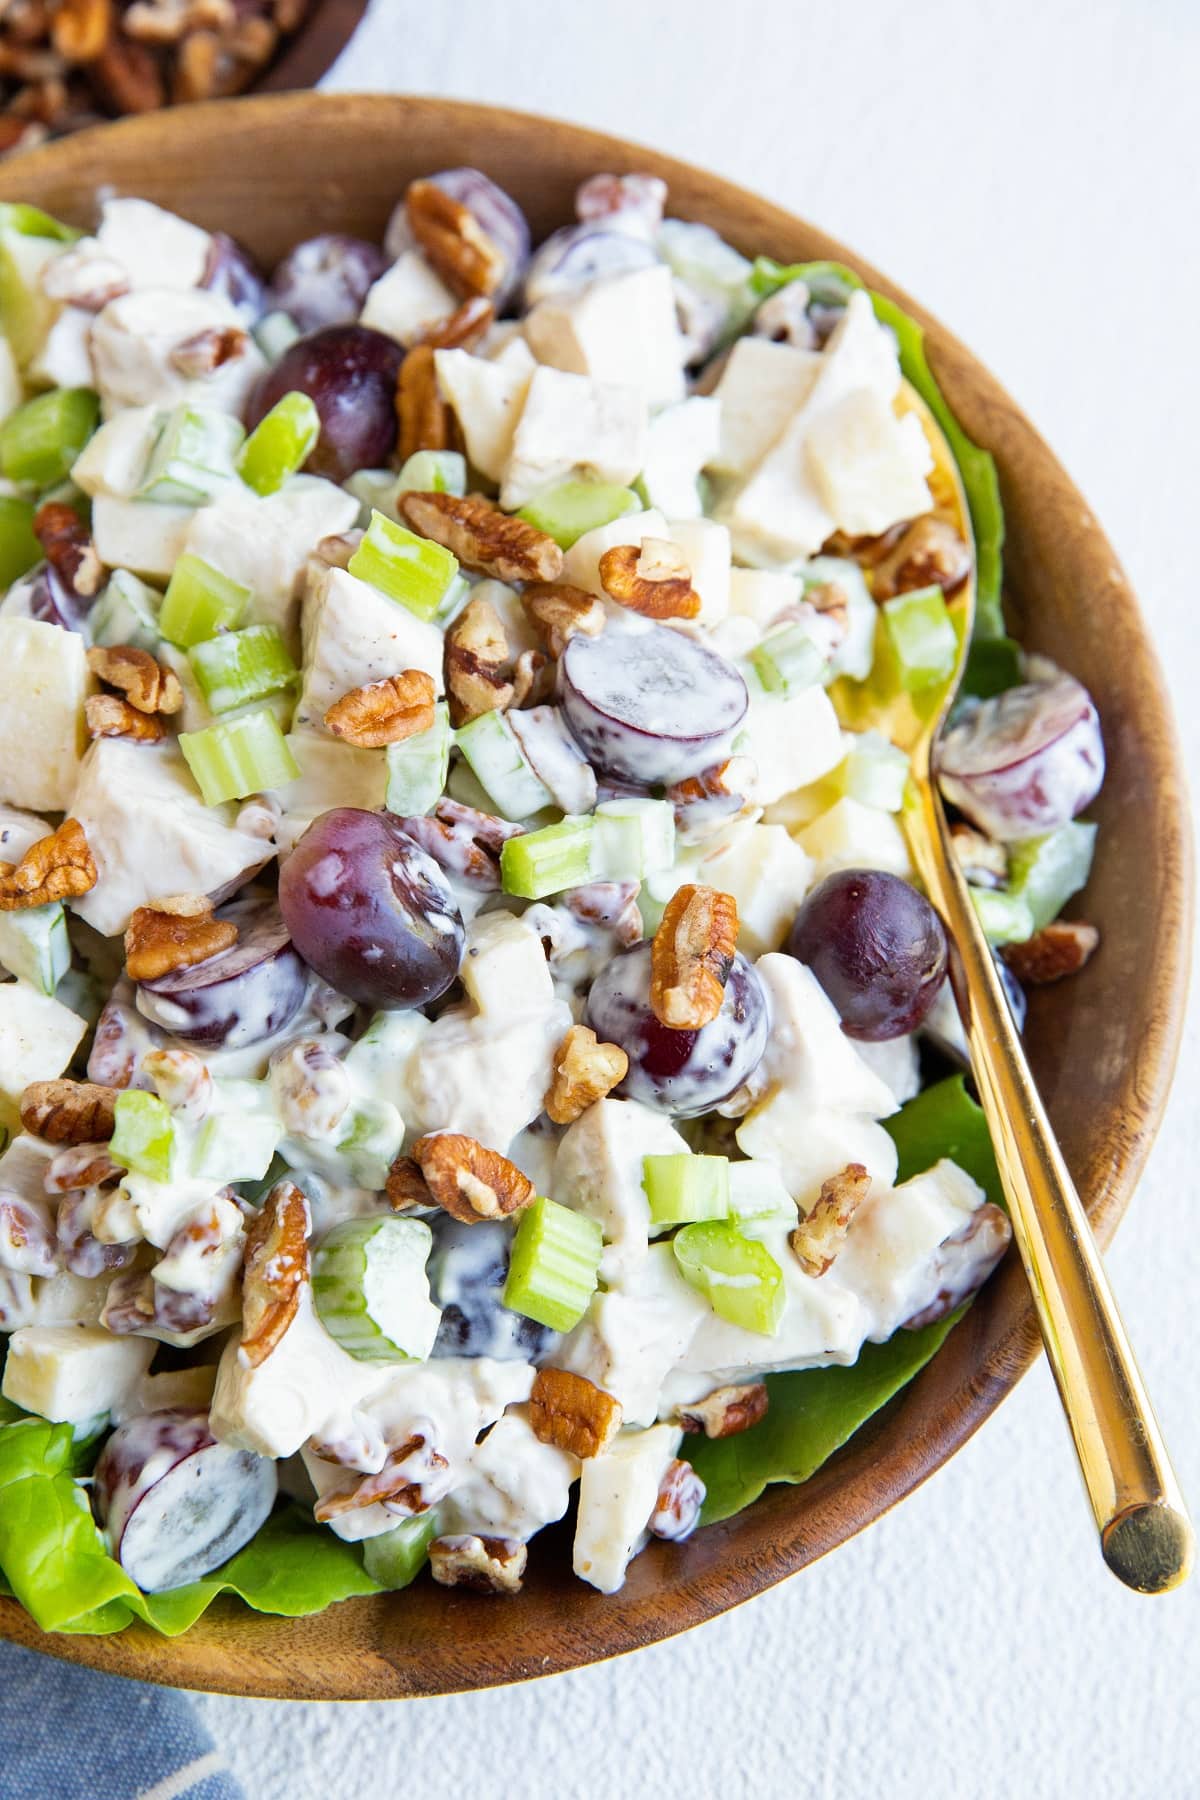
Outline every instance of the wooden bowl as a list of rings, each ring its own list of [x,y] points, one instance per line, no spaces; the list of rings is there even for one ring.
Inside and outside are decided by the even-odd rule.
[[[595,170],[653,170],[670,183],[672,212],[710,224],[744,250],[785,259],[845,258],[926,326],[931,362],[959,419],[998,461],[1008,522],[1007,573],[1013,624],[1026,643],[1062,661],[1093,691],[1104,723],[1110,773],[1095,811],[1103,829],[1084,909],[1103,931],[1102,951],[1078,979],[1033,994],[1027,1040],[1050,1112],[1101,1241],[1108,1241],[1137,1181],[1164,1104],[1182,1021],[1188,963],[1191,871],[1187,802],[1166,694],[1133,594],[1084,500],[1012,401],[955,338],[848,250],[768,202],[690,166],[576,126],[469,104],[397,97],[305,94],[237,100],[119,123],[31,153],[0,168],[0,199],[24,199],[86,224],[97,187],[147,197],[245,240],[268,265],[300,237],[336,228],[379,239],[390,208],[411,177],[451,165],[478,164],[521,201],[538,236],[570,217],[574,186]],[[231,1602],[218,1602],[188,1634],[171,1642],[137,1625],[112,1638],[45,1637],[14,1601],[0,1602],[0,1633],[61,1657],[142,1679],[249,1695],[343,1699],[438,1694],[540,1676],[634,1649],[704,1621],[802,1568],[872,1522],[946,1461],[999,1404],[1031,1362],[1039,1342],[1022,1272],[1011,1256],[927,1369],[802,1488],[775,1487],[747,1511],[675,1548],[657,1542],[633,1563],[624,1591],[607,1599],[572,1579],[563,1528],[539,1538],[521,1599],[491,1604],[423,1581],[401,1595],[347,1602],[314,1619],[261,1618]]]
[[[285,40],[264,74],[253,85],[253,93],[280,93],[314,86],[327,72],[350,41],[365,12],[367,0],[312,0],[308,14],[299,28]]]

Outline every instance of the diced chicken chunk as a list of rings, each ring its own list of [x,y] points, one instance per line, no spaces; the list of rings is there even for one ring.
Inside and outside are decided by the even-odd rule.
[[[407,348],[426,331],[446,318],[456,309],[456,300],[418,250],[408,248],[372,286],[367,294],[360,317],[361,324],[390,336]]]
[[[99,1327],[69,1326],[29,1326],[13,1332],[8,1345],[2,1389],[5,1398],[28,1411],[56,1422],[79,1424],[118,1408],[146,1373],[156,1347],[151,1340],[133,1336],[115,1337]]]
[[[153,404],[166,408],[188,400],[240,415],[254,385],[268,365],[231,304],[215,294],[202,291],[179,292],[161,288],[149,288],[112,300],[95,319],[91,339],[93,366],[106,417],[123,407]],[[236,333],[231,353],[204,374],[189,373],[191,358],[177,356],[182,347],[206,334]]]
[[[645,458],[647,411],[644,394],[637,388],[599,381],[541,366],[532,377],[503,476],[501,503],[506,510],[518,509],[540,491],[573,476],[627,485],[640,471]]]
[[[640,389],[651,409],[673,405],[683,399],[685,347],[678,325],[672,276],[665,264],[657,264],[593,283],[580,290],[544,300],[532,308],[524,322],[525,335],[539,361],[554,368]]]
[[[602,1279],[608,1282],[624,1277],[646,1254],[650,1226],[649,1207],[643,1184],[643,1160],[646,1155],[686,1154],[689,1146],[665,1116],[635,1101],[606,1098],[589,1107],[565,1132],[556,1156],[554,1192],[566,1204],[600,1223],[606,1243],[601,1266]]]
[[[439,388],[460,423],[471,463],[492,481],[500,482],[512,448],[514,434],[527,394],[535,365],[494,361],[459,349],[436,351],[435,363]]]
[[[21,1094],[30,1083],[58,1078],[66,1070],[87,1029],[86,1021],[52,996],[45,995],[24,981],[0,982],[0,1122],[14,1127]]]
[[[628,1564],[648,1540],[647,1526],[655,1508],[662,1479],[681,1445],[682,1433],[678,1427],[663,1424],[644,1431],[622,1432],[607,1451],[584,1462],[581,1472],[577,1523],[573,1553],[573,1572],[603,1593],[614,1593],[623,1585]]]
[[[423,670],[432,677],[437,695],[443,692],[443,637],[439,629],[341,568],[332,568],[315,573],[304,600],[302,616],[304,655],[302,687],[296,711],[297,723],[320,723],[329,707],[353,688],[408,669]]]
[[[69,806],[87,743],[84,719],[84,702],[95,685],[87,669],[85,643],[81,635],[48,623],[26,619],[0,618],[0,800],[21,807],[63,812]]]

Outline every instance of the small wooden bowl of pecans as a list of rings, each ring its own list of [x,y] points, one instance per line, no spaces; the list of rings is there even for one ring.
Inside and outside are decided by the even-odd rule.
[[[300,88],[314,84],[342,51],[364,13],[366,0],[0,0],[0,156],[111,118],[248,92]]]

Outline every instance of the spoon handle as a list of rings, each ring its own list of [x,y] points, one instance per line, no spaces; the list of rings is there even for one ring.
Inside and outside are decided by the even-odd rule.
[[[1033,1080],[992,956],[953,851],[942,805],[931,780],[914,771],[915,799],[904,820],[915,865],[952,938],[951,976],[969,1044],[974,1078],[990,1128],[1015,1238],[1031,1288],[1043,1339],[1074,1441],[1105,1561],[1124,1584],[1146,1593],[1166,1591],[1187,1578],[1193,1557],[1193,1532],[1185,1504],[1086,1216]]]

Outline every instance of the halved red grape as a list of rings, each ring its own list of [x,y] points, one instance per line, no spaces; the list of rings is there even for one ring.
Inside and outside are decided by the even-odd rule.
[[[363,239],[340,233],[327,233],[298,243],[275,269],[271,284],[273,305],[289,314],[303,333],[357,320],[370,287],[384,272],[388,261],[380,248]]]
[[[660,1024],[649,1006],[651,945],[648,941],[633,946],[608,962],[593,984],[587,1004],[587,1022],[602,1040],[619,1045],[629,1057],[629,1069],[616,1093],[679,1117],[692,1117],[712,1109],[732,1095],[753,1073],[765,1050],[770,1025],[763,985],[752,965],[739,953],[734,957],[721,1010],[711,1023],[697,1030],[678,1030]]]
[[[197,964],[138,985],[136,1000],[138,1011],[159,1028],[191,1043],[235,1049],[259,1042],[283,1028],[297,1012],[305,996],[308,974],[277,908],[271,902],[241,902],[222,909],[219,916],[236,921],[240,938],[230,949]]]
[[[173,1409],[141,1415],[116,1429],[103,1448],[95,1469],[93,1497],[116,1559],[142,1590],[152,1593],[179,1587],[209,1574],[243,1547],[270,1515],[278,1486],[273,1461],[215,1440],[206,1413]]]
[[[3,601],[3,616],[9,618],[25,618],[54,625],[69,631],[83,632],[93,600],[76,594],[46,562],[37,565],[12,585]]]
[[[311,396],[321,420],[320,438],[305,466],[308,471],[340,482],[360,468],[386,466],[396,442],[395,389],[403,351],[398,343],[381,333],[356,324],[329,326],[295,342],[260,380],[247,408],[247,425],[252,429],[287,392],[299,391]]]
[[[726,759],[749,704],[745,682],[735,668],[714,650],[663,626],[641,623],[623,628],[611,627],[598,637],[572,636],[560,663],[561,703],[566,723],[589,761],[600,774],[645,785],[674,783]]]
[[[466,207],[503,259],[504,271],[499,284],[491,298],[498,311],[503,307],[514,292],[524,273],[530,250],[530,231],[522,210],[509,195],[478,169],[466,166],[439,172],[425,179]],[[402,201],[389,221],[385,236],[385,249],[390,257],[397,258],[413,243],[405,205]]]
[[[944,925],[927,900],[905,881],[884,871],[850,869],[831,874],[804,900],[789,933],[784,949],[796,959],[808,965],[840,1015],[846,1036],[867,1041],[884,1041],[916,1030],[932,1005],[946,976],[948,949]]]
[[[392,815],[339,807],[318,817],[299,841],[280,873],[279,904],[296,946],[312,968],[342,994],[362,1004],[392,1009],[418,1007],[441,996],[456,978],[465,943],[464,923],[450,887],[437,863],[407,835]]]
[[[654,265],[658,259],[650,242],[611,223],[587,222],[559,229],[544,241],[530,261],[525,277],[524,302],[529,307],[544,299],[573,293],[597,280],[610,278]]]
[[[247,326],[257,323],[266,309],[266,286],[262,273],[246,248],[229,234],[219,231],[212,234],[208,259],[201,287],[227,300]]]
[[[1076,679],[1061,673],[1052,680],[1015,687],[975,705],[943,736],[938,755],[939,784],[944,795],[984,832],[1003,842],[1046,834],[1066,824],[1088,805],[1100,789],[1106,768],[1098,711],[1087,691]]]

